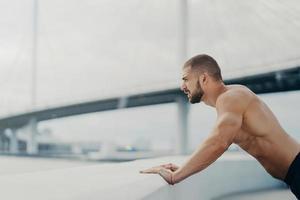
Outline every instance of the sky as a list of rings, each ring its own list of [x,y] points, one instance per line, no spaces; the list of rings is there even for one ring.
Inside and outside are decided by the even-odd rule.
[[[180,18],[180,0],[146,0],[142,1],[136,0],[117,1],[113,0],[38,0],[37,25],[37,89],[36,105],[32,106],[31,97],[32,85],[33,9],[33,0],[0,0],[0,79],[1,105],[0,116],[6,116],[27,111],[68,104],[162,89],[179,87],[181,74],[182,58],[179,42],[181,33]],[[219,62],[225,79],[234,77],[296,66],[300,64],[300,23],[300,7],[297,0],[288,0],[283,3],[277,0],[261,1],[240,1],[232,0],[226,1],[188,0],[187,58],[196,54],[205,53],[212,55]],[[172,144],[176,130],[177,108],[175,104],[100,113],[51,121],[40,124],[41,128],[50,127],[54,135],[63,140],[100,140],[114,138],[122,142],[129,142],[141,132],[146,139],[151,135],[157,146]],[[294,110],[299,107],[299,94],[264,96],[291,132],[299,128],[294,120],[299,116]],[[202,105],[192,106],[190,125],[192,147],[207,133],[213,124],[214,111]],[[164,117],[167,112],[175,117],[168,120]],[[287,107],[282,108],[283,100]],[[162,138],[168,142],[160,142]]]

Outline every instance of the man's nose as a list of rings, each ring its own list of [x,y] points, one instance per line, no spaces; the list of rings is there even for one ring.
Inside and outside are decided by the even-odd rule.
[[[184,92],[186,88],[186,87],[184,83],[182,83],[181,88],[182,91]]]

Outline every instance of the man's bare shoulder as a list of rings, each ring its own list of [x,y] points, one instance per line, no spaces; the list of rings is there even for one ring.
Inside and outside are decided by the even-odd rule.
[[[225,109],[234,110],[241,112],[243,112],[247,107],[251,101],[255,98],[255,94],[248,88],[246,86],[240,85],[228,85],[226,86],[227,90],[218,97],[216,104],[216,109],[219,110]]]

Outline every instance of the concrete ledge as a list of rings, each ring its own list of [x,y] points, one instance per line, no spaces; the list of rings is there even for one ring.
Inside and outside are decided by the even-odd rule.
[[[82,166],[59,169],[52,169],[43,171],[11,174],[1,174],[0,179],[1,197],[4,199],[15,200],[19,199],[42,200],[77,200],[121,199],[145,199],[149,200],[170,199],[174,200],[187,199],[210,199],[234,192],[268,188],[281,187],[283,184],[269,176],[261,166],[255,160],[248,156],[244,155],[233,156],[225,155],[211,166],[202,172],[190,177],[178,184],[173,186],[168,185],[160,176],[152,174],[139,174],[139,170],[165,163],[172,162],[181,165],[188,157],[168,157],[152,159],[148,159],[116,164],[95,164],[88,166]]]

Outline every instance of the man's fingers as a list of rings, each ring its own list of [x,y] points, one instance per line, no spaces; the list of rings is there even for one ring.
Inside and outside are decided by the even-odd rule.
[[[141,170],[140,173],[153,173],[153,171],[147,170]]]
[[[171,170],[174,171],[176,171],[179,167],[173,164],[171,166]]]
[[[162,165],[161,166],[167,169],[170,169],[172,171],[176,171],[179,167],[171,163]]]
[[[151,172],[150,169],[145,169],[147,170],[141,170],[140,173],[150,173]]]
[[[144,169],[146,170],[141,170],[140,173],[158,173],[159,172],[159,168],[157,167],[152,167],[154,168]]]
[[[162,165],[154,167],[148,169],[142,170],[139,172],[142,173],[159,174],[166,182],[173,185],[174,184],[172,179],[173,173],[171,169],[167,169],[166,167],[167,167],[171,168],[172,166],[171,167],[168,163],[167,165]]]
[[[177,170],[179,167],[171,163],[167,163],[169,164],[158,165],[160,166],[155,166],[151,168],[139,171],[141,172],[139,173],[157,173],[155,174],[159,173],[159,171],[163,168],[173,171],[173,172]]]
[[[174,164],[170,163],[168,164],[160,165],[163,167],[167,169],[172,169],[172,165]]]
[[[171,163],[167,164],[159,165],[162,167],[167,168],[171,166]]]
[[[158,173],[159,169],[160,169],[164,166],[162,165],[158,165],[160,166],[155,166],[148,169],[142,170],[139,172],[144,173],[142,172],[147,173]]]

